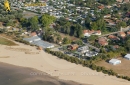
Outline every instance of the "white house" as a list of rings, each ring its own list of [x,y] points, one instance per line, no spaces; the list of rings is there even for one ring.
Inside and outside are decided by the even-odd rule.
[[[125,58],[129,60],[130,60],[130,54],[128,54],[123,57]]]
[[[121,62],[121,60],[115,59],[111,59],[109,62],[110,64],[115,65],[122,63]]]

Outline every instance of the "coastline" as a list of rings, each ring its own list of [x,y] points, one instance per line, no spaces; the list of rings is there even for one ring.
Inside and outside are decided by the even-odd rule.
[[[0,57],[5,56],[9,56],[9,58],[0,58],[0,62],[2,62],[14,65],[26,67],[33,68],[42,71],[51,75],[52,76],[57,76],[59,79],[75,81],[80,83],[94,85],[129,85],[130,83],[129,81],[121,79],[115,78],[117,77],[107,75],[100,72],[97,72],[85,67],[81,66],[82,65],[77,65],[58,58],[55,56],[50,55],[52,54],[48,54],[43,51],[39,51],[34,47],[29,46],[19,43],[18,42],[19,46],[11,46],[12,49],[13,48],[24,48],[29,49],[33,52],[39,52],[39,54],[25,54],[25,52],[16,50],[14,50],[6,49],[10,47],[10,46],[8,46],[0,45]],[[40,74],[34,72],[33,75],[38,74]]]
[[[71,81],[67,81],[61,80],[56,77],[51,77],[53,76],[48,75],[45,73],[34,69],[22,67],[12,65],[4,63],[1,63],[0,61],[0,70],[1,68],[0,72],[0,76],[1,74],[0,79],[0,85],[82,85],[84,84],[79,84],[76,82]],[[38,72],[43,74],[45,75],[31,75],[32,72]]]

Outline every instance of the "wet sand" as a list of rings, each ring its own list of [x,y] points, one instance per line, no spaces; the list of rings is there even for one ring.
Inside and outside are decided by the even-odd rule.
[[[82,85],[84,84],[79,84],[75,82],[69,81],[67,81],[61,80],[55,77],[52,77],[44,72],[39,71],[34,69],[28,68],[17,66],[12,65],[4,63],[1,63],[0,61],[0,85]],[[36,74],[33,73],[40,73],[36,75]]]

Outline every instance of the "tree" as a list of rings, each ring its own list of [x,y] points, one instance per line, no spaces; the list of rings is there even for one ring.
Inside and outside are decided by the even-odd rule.
[[[86,17],[85,20],[85,25],[88,29],[90,26],[91,19],[88,17]]]
[[[50,24],[56,20],[57,19],[53,16],[47,15],[49,14],[46,14],[42,15],[42,16],[40,20],[43,26],[46,27],[50,25]]]
[[[129,38],[126,42],[126,46],[129,52],[130,50],[130,40]]]
[[[63,40],[63,44],[70,44],[71,43],[71,39],[70,41],[66,36]]]
[[[92,22],[91,26],[90,26],[92,30],[97,30],[98,26],[97,26],[96,22]]]
[[[83,44],[82,40],[78,40],[74,42],[79,45],[83,45]]]
[[[83,38],[82,28],[83,27],[79,24],[76,25],[77,37],[81,38],[82,36]]]
[[[121,27],[126,27],[127,26],[126,22],[123,21],[118,23],[117,22],[116,26],[119,30]]]
[[[62,39],[61,35],[60,37],[59,35],[56,39],[56,42],[59,43]]]
[[[99,38],[98,37],[97,35],[91,35],[88,39],[89,42],[96,42],[94,41]]]
[[[38,18],[39,17],[35,16],[31,18],[30,17],[29,21],[31,28],[31,30],[37,30],[38,28]]]

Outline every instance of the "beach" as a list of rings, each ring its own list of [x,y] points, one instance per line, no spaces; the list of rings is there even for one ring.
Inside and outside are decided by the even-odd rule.
[[[117,78],[114,76],[110,76],[106,74],[100,73],[102,72],[97,72],[86,67],[80,66],[82,65],[77,65],[73,63],[68,62],[62,59],[57,58],[56,56],[52,56],[51,54],[45,53],[47,52],[37,50],[36,47],[33,47],[19,43],[18,44],[17,42],[18,46],[10,46],[0,45],[0,62],[1,62],[13,65],[20,66],[26,68],[30,68],[35,69],[29,73],[28,74],[32,76],[37,77],[40,75],[41,77],[46,75],[43,73],[46,73],[51,76],[53,77],[57,77],[57,78],[62,80],[66,82],[67,81],[71,81],[78,82],[77,84],[73,84],[74,85],[78,85],[78,83],[90,85],[130,85],[130,83],[129,81]],[[72,84],[67,84],[67,85],[71,85]],[[0,85],[2,85],[1,83]],[[40,83],[39,85],[41,85]],[[40,71],[37,71],[38,70]]]
[[[0,73],[0,85],[83,85],[81,84],[76,83],[78,82],[67,81],[61,80],[55,77],[50,77],[52,76],[48,75],[45,73],[34,69],[23,67],[11,65],[10,64],[0,63],[0,70],[1,68]],[[42,75],[34,75],[30,74],[33,72],[38,72],[44,74],[44,75],[40,76]]]

